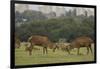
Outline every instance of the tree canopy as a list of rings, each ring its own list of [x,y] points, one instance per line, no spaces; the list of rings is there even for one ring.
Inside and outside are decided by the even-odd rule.
[[[15,32],[19,37],[21,40],[22,41],[27,41],[28,38],[33,35],[45,35],[49,37],[51,41],[55,41],[55,42],[59,40],[60,38],[64,38],[68,41],[70,41],[76,37],[81,36],[88,36],[92,38],[93,40],[94,38],[95,31],[94,29],[95,27],[94,16],[82,16],[84,15],[77,16],[67,15],[62,17],[56,18],[47,19],[44,14],[40,13],[42,12],[30,11],[25,11],[25,12],[21,14],[17,12],[16,13],[16,22],[21,22],[21,19],[19,18],[23,18],[22,17],[27,19],[29,20],[25,22],[27,23],[23,23],[19,26],[16,25],[15,28]],[[69,11],[68,13],[70,13]]]

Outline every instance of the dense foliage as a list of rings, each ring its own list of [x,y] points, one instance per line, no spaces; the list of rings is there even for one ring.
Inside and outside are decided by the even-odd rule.
[[[94,16],[83,16],[85,15],[75,16],[70,15],[66,14],[68,15],[62,17],[56,18],[47,19],[42,13],[38,12],[39,13],[35,12],[34,13],[36,14],[34,14],[31,12],[25,11],[27,12],[22,13],[24,14],[18,15],[19,13],[17,12],[16,20],[16,24],[17,22],[21,22],[21,17],[26,18],[29,20],[24,23],[20,23],[22,24],[19,26],[16,25],[15,28],[15,32],[18,37],[23,41],[27,41],[28,38],[33,35],[44,35],[49,37],[51,41],[57,41],[61,38],[65,38],[68,41],[70,41],[76,37],[81,36],[88,36],[92,38],[93,40],[94,38],[95,31],[94,28],[95,27],[94,24],[95,24],[94,20]]]

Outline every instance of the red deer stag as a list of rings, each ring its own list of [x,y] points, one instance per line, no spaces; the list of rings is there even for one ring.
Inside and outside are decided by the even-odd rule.
[[[77,48],[78,49],[77,53],[79,56],[79,49],[82,47],[86,47],[87,49],[87,53],[88,55],[89,51],[90,48],[92,54],[92,50],[91,45],[93,42],[93,41],[90,37],[82,36],[83,37],[79,37],[75,39],[75,40],[71,42],[70,47],[70,49]]]
[[[34,35],[30,37],[29,37],[28,41],[30,44],[30,46],[25,48],[27,49],[25,50],[29,51],[29,55],[32,55],[32,52],[33,46],[37,45],[38,46],[43,47],[43,54],[47,53],[46,54],[48,53],[47,48],[47,47],[52,48],[52,44],[48,38],[47,36]]]

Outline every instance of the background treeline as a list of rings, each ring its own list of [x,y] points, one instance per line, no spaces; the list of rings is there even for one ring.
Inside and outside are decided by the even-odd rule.
[[[27,41],[28,38],[33,35],[44,35],[49,37],[51,41],[55,41],[55,42],[62,38],[67,39],[65,40],[69,41],[73,40],[75,37],[82,36],[88,36],[92,38],[93,39],[94,39],[95,29],[94,31],[95,27],[94,16],[90,16],[82,15],[78,16],[74,15],[70,15],[76,12],[73,11],[73,12],[68,11],[70,12],[66,12],[71,14],[67,14],[65,15],[67,16],[63,16],[56,18],[46,18],[46,15],[42,14],[41,12],[33,11],[26,11],[22,13],[16,12],[15,17],[16,17],[15,22],[16,23],[15,26],[15,32],[17,36],[22,40],[20,41]],[[24,22],[23,19],[26,19]]]

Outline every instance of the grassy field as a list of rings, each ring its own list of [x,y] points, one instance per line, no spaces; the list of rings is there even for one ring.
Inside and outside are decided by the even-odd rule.
[[[33,50],[32,54],[33,55],[29,56],[28,52],[25,51],[25,46],[21,46],[21,48],[19,49],[15,49],[15,65],[29,65],[42,64],[57,63],[71,62],[75,62],[90,61],[94,61],[94,54],[91,54],[91,51],[87,56],[86,52],[87,54],[87,49],[85,48],[81,48],[80,51],[81,55],[77,55],[77,49],[74,49],[72,52],[71,50],[71,54],[70,56],[67,52],[59,50],[56,50],[56,52],[52,52],[52,50],[50,49],[48,49],[48,54],[43,54],[42,48],[41,47],[37,47],[41,50]],[[92,49],[94,53],[94,48],[92,45]]]

